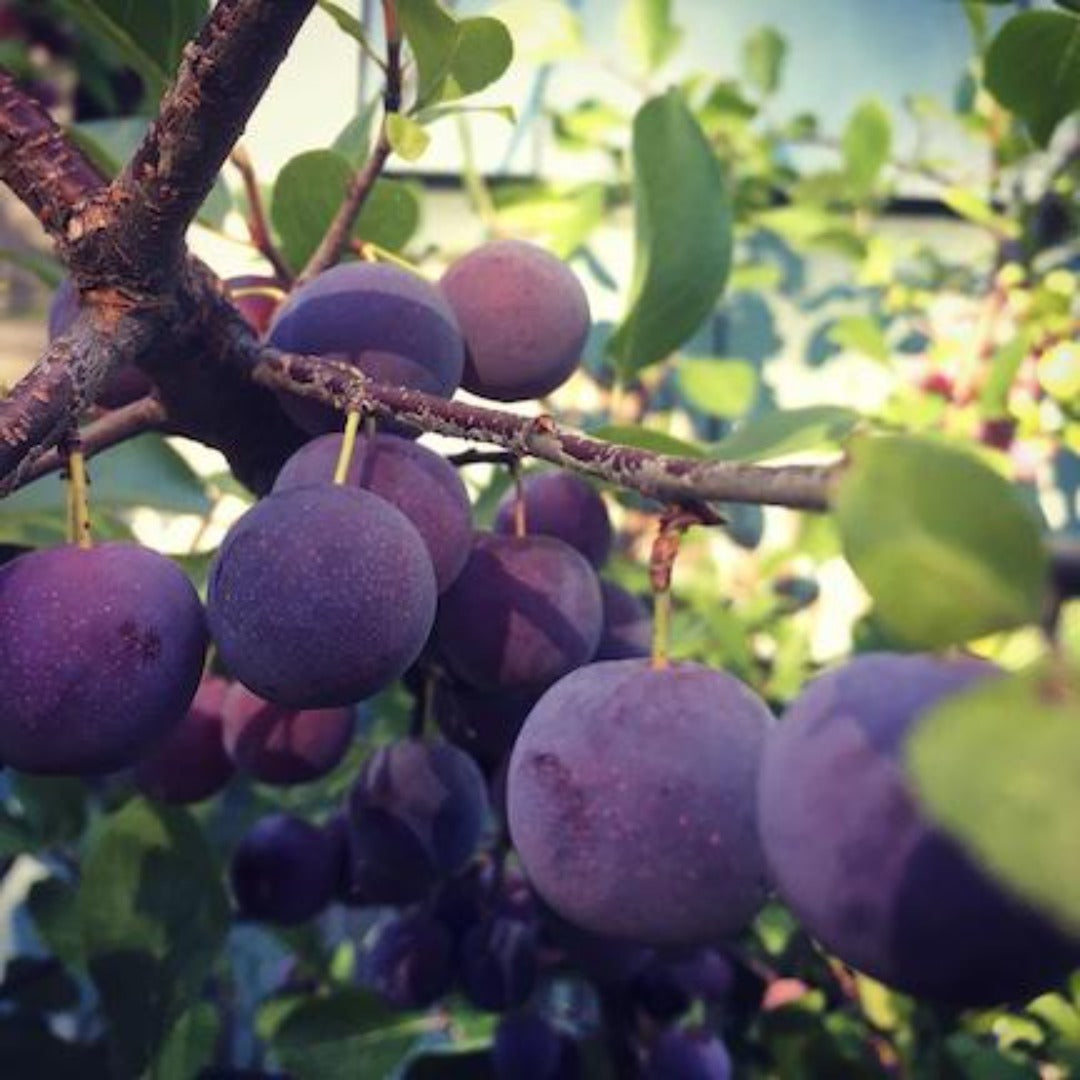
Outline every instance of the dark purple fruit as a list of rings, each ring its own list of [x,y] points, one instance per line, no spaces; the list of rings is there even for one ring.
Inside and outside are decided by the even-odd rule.
[[[28,553],[0,567],[0,761],[26,772],[65,774],[101,774],[132,766],[183,720],[200,681],[207,642],[203,610],[192,584],[172,561],[154,551],[129,543],[104,543],[89,549],[67,546]]]
[[[532,928],[520,920],[503,917],[496,917],[479,923],[466,933],[459,947],[458,962],[458,978],[462,991],[472,1004],[483,1010],[499,1012],[518,1007],[525,1003],[536,986],[539,968],[535,934]]]
[[[595,663],[569,674],[542,697],[527,720],[512,751],[508,784],[508,813],[511,836],[533,887],[563,917],[591,931],[654,945],[705,944],[744,927],[765,898],[764,862],[757,836],[756,809],[757,773],[772,717],[754,692],[730,675],[697,665],[680,663],[657,671],[645,659]]]
[[[280,813],[263,818],[243,837],[234,853],[230,867],[232,890],[241,914],[254,919],[288,925],[298,924],[313,918],[329,905],[334,895],[339,870],[338,851],[333,838],[328,832],[288,814]]]
[[[354,488],[330,485],[272,493],[247,512],[229,531],[215,559],[209,582],[208,613],[211,630],[225,665],[257,695],[277,704],[307,709],[347,705],[378,692],[403,673],[417,658],[431,630],[436,601],[435,578],[428,552],[416,530],[402,514],[379,497]]]
[[[477,534],[465,568],[441,599],[436,627],[437,644],[456,677],[482,691],[541,689],[592,658],[598,644],[602,623],[602,603],[598,579],[589,563],[577,551],[553,537],[531,536],[522,538]]]
[[[457,471],[443,458],[426,447],[394,435],[378,434],[372,437],[358,436],[346,479],[348,485],[365,489],[391,503],[409,519],[424,540],[433,564],[440,593],[454,580],[466,562],[472,537],[471,509],[467,492]],[[300,486],[332,482],[343,436],[331,433],[309,442],[288,459],[277,478],[273,490],[283,491]]]
[[[544,1017],[530,1012],[516,1012],[504,1016],[496,1029],[492,1051],[492,1058],[495,1080],[558,1080],[560,1073],[560,1063],[563,1056],[563,1037]]]
[[[611,582],[601,580],[604,619],[602,635],[594,660],[615,660],[645,657],[650,656],[653,630],[651,615],[646,605],[630,592]]]
[[[95,404],[111,409],[122,407],[154,392],[154,385],[148,376],[138,369],[130,366],[122,366],[109,374],[95,398]],[[48,314],[48,338],[50,342],[61,336],[71,328],[79,314],[80,302],[78,290],[70,278],[64,278],[53,297]]]
[[[613,538],[612,527],[603,498],[592,485],[569,471],[557,471],[526,477],[523,486],[524,512],[527,535],[544,535],[556,537],[577,550],[596,568],[601,567],[610,554]],[[515,535],[515,492],[511,492],[500,502],[493,531],[505,535]]]
[[[341,762],[351,743],[355,726],[353,709],[346,707],[318,710],[298,710],[273,704],[261,698],[239,683],[234,683],[225,697],[223,707],[223,735],[226,752],[241,771],[263,783],[282,786],[306,783],[328,774]]]
[[[392,1006],[404,1010],[425,1009],[447,994],[453,985],[453,941],[445,928],[423,911],[416,910],[396,916],[379,928],[362,966],[362,981],[375,990]]]
[[[461,684],[454,684],[441,680],[436,683],[434,702],[434,716],[441,732],[451,742],[468,753],[486,770],[494,770],[506,757],[527,715],[537,700],[537,694],[530,691],[521,692],[483,693]]]
[[[187,714],[135,769],[134,778],[137,787],[149,797],[169,803],[184,804],[202,801],[220,792],[233,776],[235,766],[223,746],[222,721],[222,707],[229,684],[223,679],[209,675],[200,684]]]
[[[695,1031],[673,1028],[662,1033],[653,1047],[643,1074],[645,1080],[730,1080],[734,1074],[730,1056],[724,1044],[716,1037],[703,1030]]]
[[[544,396],[565,383],[577,368],[590,327],[590,311],[585,291],[571,270],[553,255],[534,245],[516,240],[502,240],[483,245],[451,264],[439,285],[452,306],[466,341],[466,356],[462,387],[474,394],[500,401],[517,401]]]
[[[813,681],[790,707],[765,756],[760,789],[760,824],[763,845],[779,891],[808,931],[841,960],[898,989],[963,1007],[1022,1000],[1049,989],[1080,961],[1077,948],[1032,910],[1015,900],[952,841],[923,817],[903,770],[904,745],[922,716],[945,698],[997,673],[992,665],[969,659],[946,660],[918,655],[865,654]]]
[[[414,273],[386,264],[352,263],[331,268],[295,290],[280,308],[267,336],[269,344],[281,350],[329,357],[352,365],[377,381],[421,390],[442,397],[450,397],[460,383],[464,360],[464,343],[453,311],[439,290]],[[340,426],[339,413],[291,395],[281,397],[284,409],[302,428],[318,435]]]
[[[475,763],[461,751],[447,743],[406,740],[380,748],[368,759],[350,793],[348,807],[354,882],[363,893],[377,903],[402,903],[423,899],[438,880],[460,870],[476,850],[488,816],[488,803],[483,777]]]

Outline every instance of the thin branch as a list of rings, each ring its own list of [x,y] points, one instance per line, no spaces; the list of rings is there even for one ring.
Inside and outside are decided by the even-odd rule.
[[[293,277],[292,271],[274,243],[269,223],[252,160],[244,147],[238,144],[230,153],[230,161],[240,174],[247,198],[249,209],[248,228],[252,243],[260,253],[271,265],[277,277],[286,285],[291,284]]]
[[[165,426],[167,415],[163,405],[158,399],[148,396],[117,409],[108,411],[81,429],[78,434],[82,450],[87,459],[105,450],[146,432],[160,430]],[[36,458],[31,465],[21,471],[18,486],[23,486],[50,473],[63,469],[66,465],[65,456],[55,447]]]
[[[396,0],[382,0],[386,33],[386,80],[384,94],[384,113],[378,137],[370,156],[352,180],[341,205],[318,246],[299,276],[298,281],[304,282],[338,263],[347,247],[355,224],[392,151],[386,118],[400,110],[402,87],[401,51],[402,37],[396,9]]]
[[[113,267],[112,280],[130,284],[144,291],[167,290],[183,256],[185,231],[209,193],[222,166],[313,5],[314,0],[219,0],[195,40],[186,47],[176,79],[162,100],[158,114],[134,156],[110,188],[98,213],[86,219],[86,243],[93,255],[93,265]]]
[[[62,247],[67,238],[66,229],[68,222],[88,200],[105,186],[105,181],[88,159],[70,143],[59,127],[40,103],[21,90],[10,74],[0,69],[0,178],[32,212],[52,238]]]
[[[430,432],[501,446],[517,455],[536,457],[668,503],[723,501],[776,505],[818,511],[827,509],[830,486],[837,476],[837,466],[793,466],[775,467],[664,455],[637,448],[615,445],[560,427],[550,416],[530,418],[490,408],[449,401],[413,390],[375,383],[351,366],[317,357],[305,357],[262,348],[252,378],[269,388],[319,400],[343,411],[365,411]]]

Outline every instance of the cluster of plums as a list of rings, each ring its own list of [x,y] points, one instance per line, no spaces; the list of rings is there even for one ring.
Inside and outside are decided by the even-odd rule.
[[[228,532],[211,569],[206,608],[173,562],[129,543],[35,551],[0,567],[0,760],[28,772],[97,774],[132,768],[136,784],[152,798],[191,803],[220,792],[236,769],[265,784],[306,784],[338,766],[353,740],[355,705],[403,679],[442,737],[397,740],[370,753],[339,812],[318,825],[281,813],[260,820],[233,852],[231,888],[242,916],[290,925],[315,917],[332,902],[393,908],[367,941],[359,976],[399,1008],[426,1008],[456,987],[478,1008],[505,1013],[493,1050],[497,1076],[576,1076],[576,1046],[529,1004],[546,977],[570,964],[651,1020],[646,1076],[728,1077],[731,1065],[720,1041],[674,1024],[694,1000],[723,1002],[734,976],[718,945],[747,926],[774,890],[833,955],[892,986],[962,1007],[1023,999],[1054,985],[1077,963],[1077,946],[1002,889],[921,814],[902,772],[904,741],[934,704],[997,670],[975,660],[881,654],[861,656],[809,683],[778,725],[757,693],[729,674],[692,663],[656,664],[650,658],[651,618],[639,599],[598,575],[614,540],[605,502],[590,484],[561,471],[533,475],[499,507],[491,531],[475,531],[467,491],[448,461],[395,429],[359,435],[342,483],[332,482],[342,451],[339,416],[308,402],[283,398],[283,408],[313,437],[284,464],[273,488]],[[458,387],[504,402],[550,393],[573,373],[590,323],[582,288],[562,264],[527,244],[499,241],[454,263],[438,287],[394,266],[350,263],[298,287],[272,315],[266,339],[281,349],[344,359],[377,378],[448,396]],[[234,683],[202,672],[209,637]]]

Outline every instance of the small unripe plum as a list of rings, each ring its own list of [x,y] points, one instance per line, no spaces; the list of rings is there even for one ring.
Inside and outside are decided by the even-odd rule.
[[[462,384],[465,389],[480,396],[500,401],[516,401],[545,396],[566,382],[578,366],[591,323],[587,295],[573,272],[555,256],[532,244],[515,240],[502,240],[483,245],[451,264],[439,284],[455,313],[466,341],[466,359]]]
[[[109,374],[95,397],[95,403],[105,408],[114,409],[131,403],[153,392],[155,384],[140,370],[129,364],[116,369]],[[48,314],[47,329],[50,343],[61,336],[71,328],[79,314],[80,302],[78,290],[71,278],[64,278],[53,297]]]
[[[346,477],[346,484],[370,491],[393,505],[411,521],[426,544],[435,571],[438,590],[443,591],[459,573],[467,558],[472,535],[471,509],[467,491],[456,469],[443,458],[424,446],[394,435],[380,433],[371,437],[362,435],[357,439]],[[274,491],[281,491],[310,484],[329,483],[333,478],[342,443],[341,434],[327,434],[306,444],[287,460],[275,482]]]
[[[648,660],[598,662],[576,670],[552,687],[529,715],[511,754],[508,787],[508,817],[511,836],[530,881],[547,903],[568,920],[594,932],[654,945],[706,944],[742,928],[753,917],[765,898],[765,866],[757,836],[756,797],[758,767],[773,718],[753,690],[728,674],[689,663],[655,669]]]
[[[526,534],[554,536],[579,551],[596,569],[603,565],[610,553],[613,537],[611,524],[603,498],[592,485],[569,471],[556,471],[526,477],[522,487]],[[515,518],[516,492],[511,492],[500,502],[493,531],[505,535],[514,535],[516,531]]]
[[[261,819],[240,841],[231,861],[230,874],[233,893],[241,914],[254,919],[288,925],[305,922],[320,913],[332,901],[339,872],[338,852],[332,836],[328,832],[292,815],[279,813]]]
[[[360,262],[334,266],[293,291],[279,310],[268,333],[268,343],[281,350],[329,357],[351,364],[376,381],[416,389],[441,397],[450,397],[460,383],[464,360],[464,344],[454,312],[438,289],[414,273],[391,265]],[[330,431],[341,424],[336,411],[291,395],[282,395],[282,405],[297,425],[314,434]]]
[[[393,918],[378,930],[371,948],[363,962],[362,981],[378,992],[391,1005],[404,1011],[426,1008],[448,993],[453,983],[453,941],[444,927],[424,911],[417,909]]]
[[[376,903],[399,903],[422,899],[440,878],[459,871],[474,853],[487,820],[488,804],[485,783],[477,765],[463,752],[446,743],[405,740],[377,749],[365,764],[349,795],[348,809],[356,886]]]
[[[730,1056],[724,1044],[716,1037],[703,1030],[699,1031],[672,1028],[662,1033],[653,1047],[643,1074],[645,1080],[730,1080],[734,1073]]]
[[[106,543],[87,549],[69,545],[28,553],[0,567],[0,760],[17,769],[37,773],[98,775],[135,765],[184,718],[201,679],[206,643],[204,612],[192,584],[174,562],[156,552],[131,543]]]
[[[616,584],[602,580],[601,584],[603,603],[603,632],[594,660],[615,660],[645,657],[650,656],[653,630],[651,615],[645,604],[634,595]]]
[[[185,716],[135,769],[134,778],[137,787],[151,798],[170,803],[184,804],[202,801],[216,794],[224,788],[235,772],[234,765],[223,745],[222,708],[229,685],[226,680],[208,675],[200,684],[190,708]]]
[[[351,704],[381,690],[408,669],[420,653],[433,623],[436,600],[434,571],[424,543],[408,519],[384,500],[364,490],[329,484],[272,493],[247,512],[227,534],[210,572],[207,616],[223,662],[248,688],[269,701],[298,708],[326,708]]]
[[[513,537],[477,533],[465,568],[441,599],[436,626],[436,640],[441,653],[455,676],[480,690],[541,689],[592,658],[600,638],[602,623],[602,602],[598,578],[589,563],[573,548],[552,536]]]
[[[263,783],[282,786],[306,783],[329,773],[341,762],[351,743],[355,726],[353,709],[346,707],[317,710],[301,710],[275,705],[259,697],[240,683],[234,683],[225,697],[222,710],[224,746],[229,756],[241,771]]]
[[[1078,950],[1044,920],[1011,896],[921,813],[903,769],[904,744],[924,714],[947,697],[997,673],[996,667],[976,660],[866,653],[814,680],[790,706],[766,753],[760,785],[760,826],[763,845],[779,891],[806,929],[841,960],[898,989],[964,1007],[1026,998],[1049,988],[1078,963]]]

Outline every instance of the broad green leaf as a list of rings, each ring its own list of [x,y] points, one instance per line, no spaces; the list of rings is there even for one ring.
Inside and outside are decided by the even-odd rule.
[[[418,122],[399,113],[391,113],[385,119],[387,135],[394,152],[407,161],[417,161],[422,157],[430,142],[430,136]]]
[[[737,430],[711,448],[709,456],[722,459],[756,461],[774,458],[810,450],[835,447],[847,437],[859,421],[859,414],[853,410],[837,406],[810,406],[796,409],[771,411],[752,418],[741,424]]]
[[[292,267],[299,270],[315,250],[341,204],[354,171],[344,156],[332,150],[314,150],[296,156],[283,167],[276,180],[271,200],[270,215],[281,242],[282,252]],[[399,250],[413,234],[419,222],[419,203],[411,186],[401,182],[382,179],[374,185],[354,230],[354,235],[392,250]]]
[[[991,43],[985,57],[985,79],[987,88],[1003,106],[1020,116],[1039,145],[1047,145],[1059,122],[1080,107],[1080,18],[1061,12],[1036,11],[1017,14],[1005,24]]]
[[[109,1036],[118,1073],[136,1075],[156,1056],[174,1022],[194,1000],[224,941],[229,921],[229,908],[216,859],[196,821],[184,811],[134,800],[105,819],[84,863],[79,905],[85,956],[109,1022]]]
[[[633,136],[635,227],[635,260],[628,312],[607,346],[625,379],[669,355],[691,336],[713,309],[726,283],[731,261],[732,237],[732,211],[727,185],[718,162],[698,124],[677,91],[672,90],[645,103],[635,118]]]
[[[618,445],[638,448],[673,456],[703,458],[705,454],[700,447],[665,433],[631,425],[602,425],[590,430],[589,434],[593,437]]]
[[[635,58],[642,69],[647,73],[652,73],[662,66],[677,48],[682,38],[682,30],[673,23],[671,0],[623,0],[619,23],[619,30],[624,46]]]
[[[495,18],[484,16],[459,20],[437,0],[398,0],[398,14],[405,37],[413,53],[418,71],[416,109],[422,109],[441,100],[447,100],[477,92],[498,79],[508,67],[513,55],[513,43],[505,25]]]
[[[867,100],[857,107],[850,118],[842,137],[842,149],[846,173],[856,194],[861,197],[869,194],[875,187],[884,167],[888,162],[892,146],[892,126],[888,111],[877,100]]]
[[[360,1076],[380,1077],[390,1075],[419,1035],[430,1028],[431,1022],[423,1017],[403,1015],[388,1008],[372,992],[356,989],[338,991],[326,997],[305,999],[285,1015],[274,1031],[272,1045],[278,1059],[296,1080],[355,1080]]]
[[[1046,661],[1026,672],[993,680],[945,701],[921,721],[907,747],[908,765],[918,792],[934,817],[1013,891],[1040,907],[1074,931],[1080,931],[1080,834],[1075,827],[1080,810],[1080,669]]]
[[[1019,222],[1003,214],[997,212],[990,203],[977,193],[967,188],[952,187],[941,190],[940,197],[942,202],[960,216],[975,224],[992,230],[1004,238],[1018,238],[1022,230]]]
[[[384,63],[383,59],[370,43],[359,19],[340,5],[329,0],[316,0],[318,7],[328,15],[343,32],[355,40],[366,55],[382,67]]]
[[[202,480],[180,454],[160,436],[147,434],[130,440],[93,457],[87,465],[91,481],[91,519],[93,525],[99,512],[110,514],[142,507],[173,513],[205,514],[212,508]],[[50,514],[64,506],[64,482],[55,474],[40,479],[0,501],[0,540],[4,534],[6,521],[17,517]]]
[[[980,392],[979,401],[984,414],[993,417],[1006,415],[1008,410],[1008,399],[1018,371],[1029,353],[1030,346],[1026,336],[1021,334],[1011,340],[996,350],[990,362],[989,370]]]
[[[680,391],[690,404],[709,415],[725,419],[737,418],[752,408],[757,393],[758,381],[756,369],[746,361],[711,358],[688,357],[680,360],[677,368]]]
[[[84,969],[84,961],[78,903],[78,890],[56,876],[35,881],[27,896],[26,905],[36,931],[49,950],[74,972]]]
[[[491,9],[490,14],[506,25],[514,43],[515,53],[534,64],[540,65],[573,58],[581,54],[584,48],[584,36],[580,16],[569,8],[563,0],[503,0]]]
[[[759,28],[749,35],[743,44],[742,67],[746,79],[756,90],[765,95],[771,95],[779,88],[787,47],[786,39],[772,27],[765,26]]]
[[[216,1008],[210,1002],[198,1002],[181,1015],[170,1031],[161,1050],[153,1064],[152,1073],[153,1080],[188,1080],[199,1075],[202,1068],[213,1059],[215,1047],[220,1034],[221,1022]]]
[[[933,440],[910,437],[884,437],[859,440],[851,449],[851,461],[834,500],[846,557],[874,600],[876,616],[887,629],[913,646],[942,647],[1038,620],[1046,589],[1047,560],[1038,525],[1010,482],[968,452]]]
[[[381,105],[379,99],[373,99],[353,116],[335,138],[331,149],[344,157],[353,169],[359,169],[369,156],[374,119]]]
[[[829,339],[839,347],[861,353],[880,362],[885,362],[890,358],[891,352],[882,326],[878,319],[868,315],[851,315],[842,317],[833,324],[828,333]]]

